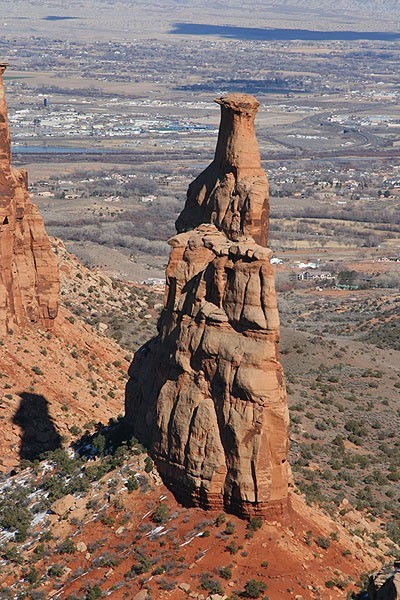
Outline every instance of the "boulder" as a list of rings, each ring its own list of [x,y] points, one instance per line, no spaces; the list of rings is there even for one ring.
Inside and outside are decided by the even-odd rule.
[[[133,595],[133,600],[151,600],[151,597],[148,591],[146,590],[140,590],[134,597]]]
[[[68,494],[63,497],[55,501],[51,506],[52,512],[59,516],[64,516],[68,512],[72,511],[76,506],[76,499],[72,494]]]
[[[83,541],[79,541],[76,546],[77,550],[77,551],[86,553],[87,551],[87,546]]]

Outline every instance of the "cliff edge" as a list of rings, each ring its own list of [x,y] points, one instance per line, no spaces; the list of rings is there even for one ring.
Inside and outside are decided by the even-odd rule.
[[[3,76],[6,66],[3,62],[0,66],[0,335],[6,335],[15,325],[24,326],[30,323],[35,323],[47,328],[51,328],[58,312],[59,292],[59,277],[56,258],[51,249],[51,245],[45,230],[44,223],[37,207],[31,202],[28,190],[27,171],[11,168],[11,148],[8,115],[3,82]]]

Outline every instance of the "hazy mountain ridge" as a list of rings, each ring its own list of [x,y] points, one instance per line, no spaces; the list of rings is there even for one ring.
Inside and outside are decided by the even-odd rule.
[[[382,10],[389,11],[395,11],[399,12],[398,2],[394,0],[340,0],[336,1],[330,0],[291,0],[284,2],[271,3],[271,7],[280,7],[284,6],[288,8],[297,7],[313,8],[323,10],[332,10],[336,12],[339,10],[354,11],[358,11],[361,9],[371,11]]]
[[[319,10],[334,10],[358,11],[361,9],[371,11],[382,10],[399,12],[399,6],[397,0],[340,0],[336,1],[330,0],[287,0],[282,2],[273,1],[266,4],[263,2],[256,2],[241,3],[241,9],[247,4],[252,6],[254,11],[266,11],[285,8],[301,8]],[[200,8],[205,8],[210,9],[209,3],[204,0],[193,1],[185,0],[161,0],[156,4],[159,9],[189,8],[193,9]],[[133,4],[136,6],[151,6],[151,2],[138,2],[135,0],[117,0],[99,0],[99,3],[106,4]],[[214,10],[236,10],[238,4],[230,0],[220,0],[214,4]],[[50,3],[40,0],[32,3],[38,5],[42,4],[48,6]],[[78,6],[81,2],[75,2]]]
[[[231,0],[222,0],[211,5],[202,0],[187,1],[173,0],[161,0],[157,3],[132,0],[75,0],[64,7],[55,0],[48,2],[41,0],[16,0],[13,4],[0,0],[0,8],[4,16],[3,25],[5,30],[15,20],[21,33],[31,35],[82,37],[93,36],[97,39],[113,34],[123,38],[174,34],[175,23],[195,23],[261,28],[302,29],[324,31],[346,30],[353,31],[398,31],[400,27],[400,13],[398,3],[393,0],[360,1],[334,0],[287,0],[283,2],[273,1],[267,4],[246,0],[238,5]]]
[[[299,9],[309,12],[313,12],[322,13],[326,11],[331,11],[336,14],[340,11],[360,14],[360,11],[372,12],[383,11],[391,13],[400,17],[399,3],[395,0],[340,0],[336,1],[330,0],[288,0],[281,2],[275,1],[269,3],[248,1],[240,4],[240,11],[243,12],[249,8],[254,13],[266,16],[271,12],[284,12],[288,10]],[[230,0],[221,0],[213,5],[212,9],[209,3],[204,0],[191,1],[185,0],[160,0],[156,5],[160,11],[165,10],[169,12],[178,9],[189,9],[193,10],[204,9],[209,12],[222,12],[227,11],[227,17],[234,12],[238,12],[238,7],[237,3]],[[143,7],[154,8],[151,2],[138,2],[135,0],[122,0],[122,4],[134,4],[137,7]],[[115,4],[114,0],[99,0],[103,4]],[[121,4],[119,0],[117,4]]]

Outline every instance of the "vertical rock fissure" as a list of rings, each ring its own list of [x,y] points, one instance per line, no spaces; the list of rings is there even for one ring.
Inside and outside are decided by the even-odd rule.
[[[194,409],[190,418],[189,428],[188,432],[188,436],[186,442],[184,451],[185,461],[185,466],[187,469],[190,452],[189,451],[189,445],[190,439],[193,429],[194,424],[198,410],[198,406],[197,405]]]
[[[254,488],[255,499],[254,501],[256,505],[258,502],[258,489],[257,480],[256,465],[254,460],[252,460],[251,463],[251,471],[253,480]]]

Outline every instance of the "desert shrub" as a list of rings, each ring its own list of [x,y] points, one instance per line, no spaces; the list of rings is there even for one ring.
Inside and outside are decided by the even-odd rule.
[[[210,595],[217,594],[224,595],[225,593],[224,589],[221,584],[218,580],[212,578],[210,574],[204,572],[201,576],[201,588],[209,592]]]
[[[222,513],[216,517],[215,521],[215,525],[218,527],[225,523],[226,519],[226,515],[223,513]]]
[[[16,498],[13,496],[3,501],[0,510],[0,527],[1,527],[7,530],[16,531],[16,541],[23,541],[26,539],[28,530],[31,522],[31,515],[28,509],[24,505],[16,504]]]
[[[400,519],[395,520],[391,521],[386,525],[386,529],[389,536],[396,544],[400,544]]]
[[[109,515],[103,515],[101,519],[101,523],[104,525],[111,527],[115,524],[115,519],[113,516]]]
[[[60,545],[58,548],[58,553],[61,554],[73,554],[76,552],[76,548],[75,544],[71,538],[66,538]]]
[[[40,542],[47,542],[52,540],[53,539],[53,535],[50,530],[43,532],[39,539]]]
[[[33,566],[25,576],[25,580],[32,585],[32,584],[36,583],[39,579],[39,574],[38,570],[34,567]]]
[[[36,366],[32,366],[31,369],[34,373],[38,375],[42,375],[44,374],[41,368],[40,367],[35,365]]]
[[[230,554],[235,555],[239,550],[239,548],[235,541],[233,540],[231,543],[226,546],[226,550],[230,552]]]
[[[309,546],[311,546],[313,541],[313,532],[310,530],[308,530],[305,535],[305,543]]]
[[[222,567],[218,568],[218,573],[220,577],[227,580],[231,579],[232,575],[232,570],[230,566],[225,566],[227,567]]]
[[[155,510],[152,516],[152,520],[156,523],[161,524],[165,523],[168,520],[170,513],[168,506],[164,503],[160,503],[156,509]]]
[[[41,557],[42,559],[45,554],[45,544],[43,543],[41,543],[35,547],[34,552],[35,558],[36,556],[38,561]]]
[[[141,553],[137,553],[137,563],[133,564],[130,571],[127,575],[140,575],[145,573],[149,571],[152,567],[152,563],[150,558]]]
[[[0,506],[0,528],[16,532],[14,540],[20,542],[26,539],[31,522],[31,515],[28,509],[29,499],[29,490],[17,484],[3,490]]]
[[[115,554],[110,552],[106,552],[105,554],[94,561],[93,562],[96,566],[107,567],[114,567],[118,566],[119,562],[118,558]]]
[[[129,493],[138,489],[139,487],[139,485],[135,475],[131,475],[127,481],[126,481],[125,485],[128,490]]]
[[[176,583],[172,581],[169,581],[165,579],[160,579],[158,582],[159,588],[166,591],[171,591],[175,589],[176,585]]]
[[[351,419],[345,423],[345,429],[356,436],[361,437],[365,437],[368,433],[366,428],[361,421],[352,419]]]
[[[58,564],[53,564],[48,570],[48,575],[51,577],[60,577],[62,576],[64,572],[64,568],[62,565]]]
[[[16,564],[21,564],[23,563],[23,559],[20,554],[18,548],[15,546],[10,545],[5,547],[0,556],[4,560],[15,563]]]
[[[235,531],[235,524],[231,521],[229,521],[226,525],[226,527],[224,533],[228,535],[233,535]]]
[[[253,517],[249,522],[247,526],[248,529],[254,531],[261,529],[262,525],[263,525],[263,521],[261,517]]]
[[[329,538],[322,536],[320,536],[316,538],[315,541],[319,547],[320,547],[323,549],[327,549],[329,548],[331,544],[331,540]]]
[[[159,565],[152,571],[152,575],[154,576],[159,575],[165,572],[165,568],[161,565]]]
[[[150,457],[146,457],[145,462],[145,472],[147,473],[151,473],[153,469],[154,465],[154,464],[151,458]]]
[[[101,589],[98,585],[93,585],[95,586],[90,586],[86,588],[86,592],[84,598],[84,600],[97,600],[97,599],[102,597],[103,593]]]
[[[244,590],[244,596],[247,598],[256,598],[254,599],[260,598],[263,593],[268,589],[268,585],[263,582],[252,579],[246,583]]]

